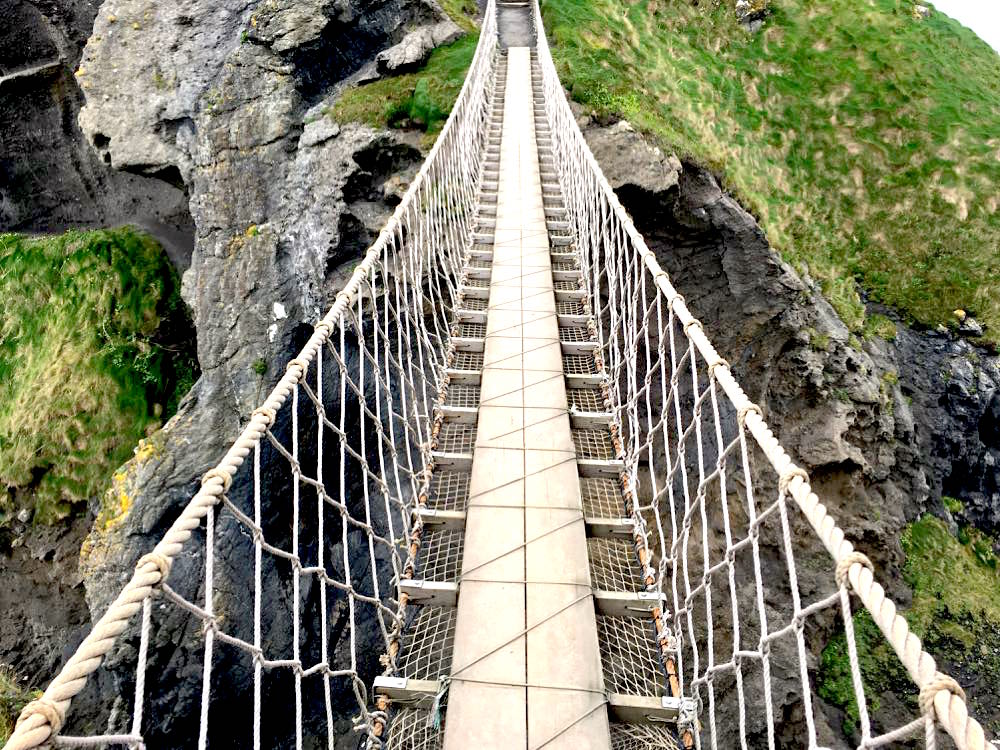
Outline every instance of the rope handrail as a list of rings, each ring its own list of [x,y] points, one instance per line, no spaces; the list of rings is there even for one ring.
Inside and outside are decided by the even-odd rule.
[[[642,264],[644,272],[666,302],[670,317],[675,316],[684,335],[703,360],[712,382],[717,382],[777,475],[781,492],[793,498],[835,564],[838,588],[855,592],[919,689],[919,704],[925,718],[906,730],[925,729],[929,748],[934,744],[930,725],[936,718],[961,750],[996,750],[977,720],[969,715],[964,693],[954,679],[939,672],[933,657],[923,649],[921,642],[873,574],[871,561],[857,551],[812,489],[807,472],[794,464],[766,423],[761,408],[748,398],[725,360],[718,354],[697,318],[690,312],[682,295],[677,292],[608,182],[577,124],[556,71],[545,34],[539,0],[532,0],[539,61],[545,85],[545,102],[558,156],[555,160],[563,185],[584,200],[566,203],[575,220],[578,237],[586,244],[593,227],[592,217],[581,217],[587,210],[601,214],[601,209],[581,205],[586,201],[607,206],[607,214],[599,217],[606,233],[621,232]],[[852,632],[849,639],[855,691],[863,718],[863,746],[874,746],[878,738],[871,739]],[[593,184],[583,187],[579,174],[569,174],[568,165],[581,158]],[[600,287],[594,282],[590,292],[592,297]],[[815,743],[815,730],[810,726],[810,738]],[[605,228],[613,222],[616,226],[610,232]],[[637,456],[631,455],[633,467]],[[844,624],[850,628],[848,616]]]
[[[28,750],[43,746],[60,732],[71,704],[136,615],[143,609],[143,620],[148,620],[150,599],[159,585],[167,580],[172,564],[198,527],[209,517],[212,509],[223,501],[236,473],[251,453],[259,453],[260,444],[282,407],[287,403],[324,347],[332,340],[334,332],[345,325],[345,314],[357,304],[363,287],[373,295],[372,277],[381,260],[406,241],[403,228],[413,221],[412,217],[429,209],[420,205],[422,193],[427,193],[428,174],[439,165],[442,149],[456,146],[462,153],[455,161],[477,162],[482,148],[483,114],[478,111],[469,116],[468,110],[483,110],[486,92],[473,89],[486,86],[493,70],[496,45],[495,0],[487,0],[480,36],[469,72],[438,138],[385,226],[296,357],[289,362],[285,372],[219,463],[202,476],[201,486],[151,552],[140,558],[130,579],[39,698],[30,702],[23,710],[3,750]],[[469,130],[456,135],[459,120]],[[137,680],[137,693],[142,693],[142,674]],[[456,165],[449,163],[446,169],[454,171]],[[467,142],[454,144],[463,137]]]

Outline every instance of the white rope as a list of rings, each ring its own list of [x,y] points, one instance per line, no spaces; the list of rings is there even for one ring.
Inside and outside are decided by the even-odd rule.
[[[584,140],[568,104],[549,51],[537,0],[532,0],[540,67],[555,159],[597,323],[601,355],[606,364],[611,405],[625,451],[627,483],[633,494],[637,544],[644,559],[658,558],[656,588],[673,602],[674,636],[686,635],[676,658],[683,694],[707,697],[708,742],[718,747],[716,674],[732,673],[739,713],[739,744],[749,748],[743,665],[750,658],[761,666],[768,747],[775,747],[775,707],[771,687],[771,646],[780,638],[792,638],[809,745],[817,744],[804,634],[806,618],[840,601],[865,747],[885,743],[872,737],[844,585],[857,595],[906,668],[919,691],[921,711],[944,728],[960,748],[993,748],[969,713],[960,686],[941,673],[873,576],[869,560],[856,552],[810,487],[807,472],[794,465],[735,379],[727,361],[719,355],[627,215]],[[841,589],[808,605],[801,601],[794,557],[803,540],[796,538],[785,502],[789,496],[834,560],[831,582]],[[780,627],[769,621],[762,558],[761,532],[778,537],[789,593]],[[749,650],[742,644],[741,617],[735,573],[737,557],[750,559],[742,574],[754,582],[758,647]],[[724,580],[730,589],[728,635],[715,627],[720,608],[713,600],[713,580]],[[753,483],[777,489],[777,500],[758,508]],[[735,534],[730,517],[734,494],[746,523],[746,535]],[[732,654],[723,662],[717,650],[720,634],[727,635]],[[703,424],[714,437],[714,444],[703,442]],[[658,541],[658,550],[649,547],[647,528]],[[701,732],[695,732],[694,743],[701,747]],[[639,473],[640,456],[649,470]],[[721,533],[709,527],[719,522]]]

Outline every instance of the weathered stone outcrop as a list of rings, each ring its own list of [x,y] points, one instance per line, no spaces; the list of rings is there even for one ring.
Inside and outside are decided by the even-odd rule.
[[[100,4],[97,0],[0,0],[0,105],[0,231],[52,232],[75,227],[103,227],[132,222],[159,238],[179,270],[188,266],[193,240],[193,225],[188,211],[185,190],[175,172],[166,171],[150,175],[116,171],[87,143],[76,121],[84,97],[73,74]]]
[[[81,542],[89,528],[89,518],[79,517],[64,526],[32,526],[15,522],[12,532],[15,546],[9,548],[7,534],[0,534],[0,581],[0,664],[13,665],[16,673],[28,687],[44,684],[61,665],[67,651],[79,642],[90,626],[81,579],[76,563]]]
[[[416,68],[423,64],[436,47],[452,42],[462,34],[461,29],[450,19],[435,25],[418,29],[407,34],[401,42],[377,55],[376,60],[377,69],[381,73],[402,73]]]

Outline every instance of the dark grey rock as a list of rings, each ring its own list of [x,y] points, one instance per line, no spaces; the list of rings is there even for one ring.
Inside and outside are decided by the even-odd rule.
[[[140,174],[114,171],[86,139],[77,124],[77,114],[84,100],[74,72],[98,9],[98,0],[0,0],[0,100],[0,231],[54,232],[75,227],[104,227],[132,222],[159,238],[180,271],[188,266],[192,249],[194,226],[187,209],[187,195],[178,175],[170,170]]]
[[[16,674],[24,679],[27,687],[43,686],[58,669],[66,655],[79,643],[90,624],[81,579],[76,563],[81,542],[93,519],[83,516],[64,526],[22,526],[0,534],[0,617],[0,664],[12,665]],[[18,518],[23,525],[31,520]]]
[[[142,184],[161,190],[147,199],[160,211],[182,205],[191,243],[177,265],[184,268],[183,293],[196,323],[202,376],[168,424],[139,448],[134,459],[115,475],[113,490],[125,512],[103,520],[84,541],[77,575],[73,554],[59,564],[75,574],[73,585],[59,589],[65,610],[39,598],[39,611],[25,609],[29,623],[0,617],[0,633],[20,671],[40,679],[55,672],[63,644],[76,645],[75,628],[102,614],[130,575],[138,556],[150,550],[197,489],[199,477],[220,459],[250,414],[312,331],[312,326],[389,215],[422,158],[417,137],[335,124],[321,113],[354,77],[374,68],[376,55],[422,29],[432,41],[448,30],[440,7],[424,0],[318,0],[314,2],[193,0],[158,6],[127,0],[108,0],[102,4],[61,2],[83,14],[63,71],[35,86],[43,99],[61,91],[54,104],[33,105],[19,82],[11,117],[40,112],[30,127],[70,152],[71,178],[96,164],[101,177],[88,183],[102,189],[120,179],[131,221],[144,224]],[[200,622],[183,610],[159,601],[151,651],[147,728],[150,747],[184,747],[197,732],[203,642]],[[138,631],[131,627],[71,710],[69,731],[125,730],[130,709]],[[217,521],[215,604],[227,617],[227,631],[250,640],[253,541],[226,512]],[[247,746],[248,740],[225,719],[247,710],[253,665],[244,652],[219,646],[216,658],[211,742],[214,747]],[[350,636],[355,639],[365,683],[378,669],[382,635],[371,606],[358,605],[352,630],[344,593],[329,592],[330,648],[336,666],[350,664]],[[290,655],[290,570],[279,562],[266,571],[264,642],[268,654]],[[203,602],[204,533],[199,531],[174,564],[170,585],[190,602]],[[337,747],[357,746],[349,723],[356,706],[351,680],[339,679],[333,685]],[[285,701],[267,703],[265,746],[286,747],[290,718]],[[392,577],[384,551],[369,562],[366,536],[349,529],[348,556],[376,569],[383,582]],[[318,588],[303,582],[303,643],[318,644]],[[287,463],[273,451],[264,455],[267,484],[279,499],[290,495]],[[289,549],[289,505],[275,500],[266,519],[273,543]],[[327,517],[328,561],[340,560],[340,515],[334,511]],[[292,695],[288,669],[266,677],[265,694]],[[21,211],[26,202],[0,182],[0,212]],[[324,713],[314,684],[305,689],[309,714],[319,720]],[[32,61],[62,52],[54,42],[30,48]],[[27,143],[16,154],[37,169],[40,148]],[[249,508],[245,479],[229,492],[233,502]],[[35,655],[29,639],[7,640],[18,628],[46,646]],[[308,725],[309,743],[326,736],[325,726]],[[349,496],[360,497],[359,476],[348,476]],[[37,185],[60,184],[61,174],[42,174]],[[46,630],[45,606],[64,630]],[[36,574],[23,565],[12,573],[29,583]],[[108,222],[108,211],[95,214],[94,223]],[[262,375],[252,366],[259,360],[268,364]],[[359,360],[348,341],[348,363]],[[11,84],[0,84],[0,97],[7,97]],[[287,441],[286,423],[274,428]]]

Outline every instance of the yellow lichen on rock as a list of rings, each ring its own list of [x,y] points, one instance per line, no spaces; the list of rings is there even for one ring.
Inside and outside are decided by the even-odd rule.
[[[91,567],[97,565],[113,543],[112,537],[115,530],[123,524],[133,506],[134,500],[133,486],[140,472],[148,462],[163,453],[165,439],[162,429],[148,438],[141,439],[135,448],[133,458],[113,474],[110,486],[103,497],[98,514],[90,533],[81,546],[80,560],[82,567]]]

